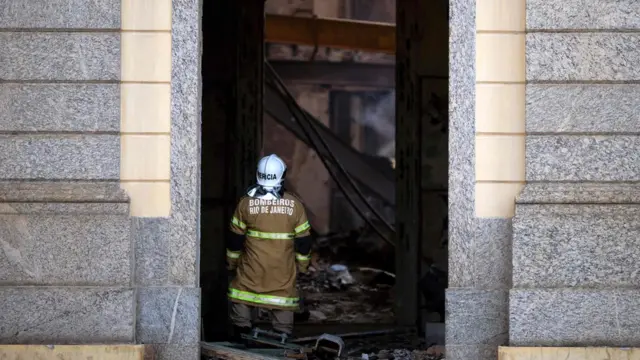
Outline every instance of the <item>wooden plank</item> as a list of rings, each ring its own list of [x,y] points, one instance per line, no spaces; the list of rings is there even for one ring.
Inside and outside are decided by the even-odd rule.
[[[265,31],[265,38],[266,42],[329,47],[394,54],[396,49],[396,28],[394,24],[327,18],[321,18],[301,17],[271,14],[266,14]]]
[[[603,347],[499,347],[498,356],[498,360],[640,360],[640,348],[625,348]]]
[[[145,345],[0,345],[0,359],[5,360],[88,360],[144,360],[145,349]]]
[[[395,86],[395,64],[382,64],[343,62],[316,61],[312,62],[306,61],[275,60],[268,61],[282,80],[298,83],[303,83],[346,86],[358,86],[393,89]]]
[[[226,360],[271,360],[284,358],[284,350],[245,350],[232,347],[230,343],[201,343],[201,354],[207,356],[214,358]],[[275,354],[283,354],[280,356]]]

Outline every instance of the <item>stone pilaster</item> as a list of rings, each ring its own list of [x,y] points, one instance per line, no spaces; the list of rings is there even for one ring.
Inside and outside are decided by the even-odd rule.
[[[447,292],[447,359],[496,359],[498,346],[506,344],[508,337],[508,290],[511,285],[511,221],[514,211],[515,198],[524,183],[524,29],[525,1],[477,0],[477,1],[450,1],[450,62],[449,213],[449,288]]]

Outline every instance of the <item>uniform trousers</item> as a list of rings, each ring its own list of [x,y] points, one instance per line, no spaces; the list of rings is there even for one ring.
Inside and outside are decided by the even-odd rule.
[[[294,312],[289,310],[274,309],[270,309],[269,313],[272,324],[274,330],[282,333],[291,334],[293,330],[294,320]],[[240,327],[251,328],[253,319],[252,312],[252,307],[246,304],[242,303],[231,302],[230,318],[233,325]]]

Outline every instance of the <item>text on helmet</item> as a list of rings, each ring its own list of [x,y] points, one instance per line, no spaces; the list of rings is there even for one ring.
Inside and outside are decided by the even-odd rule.
[[[260,172],[258,172],[258,178],[261,180],[278,180],[278,178],[276,174],[267,174]]]

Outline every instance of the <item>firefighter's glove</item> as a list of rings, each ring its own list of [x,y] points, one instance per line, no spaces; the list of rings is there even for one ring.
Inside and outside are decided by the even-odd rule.
[[[240,255],[240,251],[232,251],[228,249],[227,248],[226,255],[227,265],[227,269],[230,271],[235,271],[236,267],[237,269],[238,262]]]
[[[297,269],[299,273],[301,273],[305,274],[308,272],[309,264],[310,263],[309,260],[297,260]]]
[[[231,272],[235,272],[235,271],[237,268],[237,259],[231,259],[227,258],[227,270],[229,270]]]

